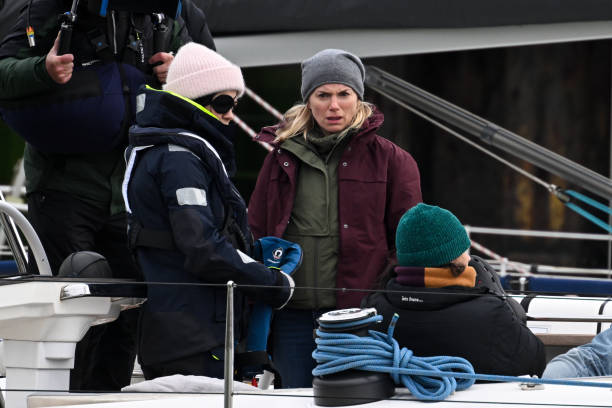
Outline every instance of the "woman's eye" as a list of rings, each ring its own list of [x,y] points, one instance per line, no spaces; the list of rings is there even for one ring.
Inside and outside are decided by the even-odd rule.
[[[325,98],[329,96],[329,94],[327,93],[322,93],[318,94],[318,97],[321,98]]]

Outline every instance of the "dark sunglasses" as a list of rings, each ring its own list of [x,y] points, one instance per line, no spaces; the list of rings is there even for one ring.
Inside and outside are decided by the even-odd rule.
[[[208,95],[195,100],[199,104],[203,106],[211,105],[215,112],[220,114],[224,114],[231,110],[236,108],[238,102],[233,98],[229,95],[223,94],[218,96],[213,99],[213,95]]]

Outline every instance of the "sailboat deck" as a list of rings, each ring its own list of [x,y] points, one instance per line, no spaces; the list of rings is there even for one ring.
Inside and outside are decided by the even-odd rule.
[[[588,388],[558,385],[544,385],[541,389],[523,390],[518,383],[478,383],[466,390],[456,392],[444,401],[436,402],[436,408],[452,407],[457,408],[478,406],[483,407],[511,406],[534,407],[544,406],[551,407],[566,407],[570,406],[593,407],[611,406],[612,392],[611,388]],[[28,408],[41,408],[47,406],[62,406],[85,407],[92,403],[97,403],[96,408],[160,408],[170,406],[181,406],[181,408],[223,406],[223,393],[190,395],[155,394],[106,394],[98,395],[78,394],[59,396],[34,395],[28,398]],[[282,389],[271,391],[238,392],[234,394],[233,407],[248,407],[285,408],[289,405],[293,407],[315,407],[313,389]],[[418,406],[432,404],[415,400],[406,388],[397,388],[394,396],[387,400],[357,405],[364,408],[375,407]],[[612,377],[592,378],[587,381],[609,383],[612,387]]]

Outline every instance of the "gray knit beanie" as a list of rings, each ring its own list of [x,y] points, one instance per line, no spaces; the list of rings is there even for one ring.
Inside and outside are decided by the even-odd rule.
[[[357,94],[360,99],[363,100],[364,89],[365,69],[360,59],[352,53],[337,49],[325,49],[302,62],[302,77],[301,94],[304,102],[307,102],[310,95],[317,87],[325,84],[336,83],[350,86]]]

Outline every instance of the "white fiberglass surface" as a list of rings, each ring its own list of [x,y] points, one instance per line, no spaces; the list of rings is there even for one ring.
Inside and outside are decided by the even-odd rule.
[[[436,408],[461,408],[474,407],[476,403],[481,407],[506,407],[510,406],[531,407],[565,407],[574,405],[583,407],[594,406],[608,406],[612,395],[609,388],[593,388],[559,385],[544,385],[541,389],[529,390],[522,390],[518,383],[479,383],[463,391],[457,391],[444,401],[435,403]],[[312,389],[281,389],[269,392],[235,393],[233,403],[234,408],[249,407],[282,408],[290,407],[315,407]],[[200,408],[204,406],[223,406],[223,394],[194,395],[171,397],[167,395],[141,395],[142,400],[95,404],[97,408],[159,408],[178,405],[182,408]],[[432,406],[428,403],[414,400],[405,388],[397,389],[396,395],[390,399],[359,405],[360,408],[394,408],[401,401],[402,406]],[[603,378],[590,378],[585,380],[612,384],[612,376]],[[74,407],[91,408],[90,404],[72,405]],[[134,398],[127,395],[118,395],[118,400],[122,398]],[[68,398],[63,404],[70,404]]]

